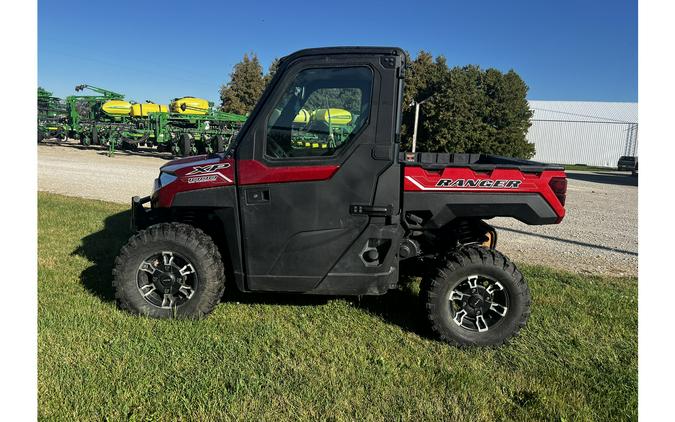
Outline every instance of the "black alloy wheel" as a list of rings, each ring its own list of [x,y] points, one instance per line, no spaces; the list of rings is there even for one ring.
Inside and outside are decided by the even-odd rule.
[[[145,259],[138,268],[137,277],[137,286],[144,299],[152,305],[164,309],[169,309],[181,306],[193,297],[199,285],[199,278],[193,265],[187,258],[177,252],[169,251],[164,251],[156,253]]]
[[[489,277],[477,275],[472,275],[456,283],[455,287],[450,291],[448,300],[452,321],[459,326],[470,331],[484,332],[498,325],[507,314],[509,306],[509,294],[500,282]]]

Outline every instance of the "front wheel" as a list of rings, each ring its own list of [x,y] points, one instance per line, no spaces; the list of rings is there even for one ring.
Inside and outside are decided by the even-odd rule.
[[[440,265],[436,274],[423,279],[421,294],[428,320],[434,333],[442,340],[456,346],[494,346],[503,344],[516,335],[526,323],[529,316],[531,299],[529,289],[521,273],[511,261],[499,252],[481,247],[466,247],[449,255],[444,263]]]
[[[113,282],[119,307],[130,312],[157,318],[200,318],[210,313],[219,302],[225,287],[224,267],[217,247],[209,236],[199,229],[189,225],[178,223],[160,223],[140,232],[131,238],[121,251],[115,262],[113,273]]]

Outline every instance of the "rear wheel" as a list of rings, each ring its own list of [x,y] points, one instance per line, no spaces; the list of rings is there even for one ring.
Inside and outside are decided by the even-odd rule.
[[[187,134],[182,134],[179,140],[179,147],[180,155],[184,157],[186,157],[192,154],[192,141],[191,137]]]
[[[214,152],[218,153],[223,152],[224,152],[226,144],[224,136],[220,135],[219,135],[215,137],[214,142]]]
[[[217,247],[209,236],[202,231],[189,225],[178,223],[160,223],[140,232],[131,238],[121,251],[115,262],[113,273],[113,284],[115,288],[117,301],[120,307],[133,313],[158,318],[200,318],[210,313],[219,302],[225,287],[224,267]]]
[[[501,345],[517,334],[526,323],[530,313],[530,293],[522,274],[511,261],[499,252],[481,247],[467,247],[450,254],[434,275],[424,279],[421,288],[421,294],[428,320],[434,333],[442,340],[457,346],[488,346]]]
[[[127,140],[123,140],[120,145],[120,148],[124,150],[130,151],[134,151],[138,150],[138,143],[136,143],[128,142]]]
[[[205,139],[201,139],[200,141],[196,143],[196,147],[197,153],[198,155],[203,154],[207,154],[209,146],[206,141],[203,140]]]
[[[95,145],[99,145],[100,144],[99,139],[97,126],[95,125],[93,125],[91,135],[91,144]]]

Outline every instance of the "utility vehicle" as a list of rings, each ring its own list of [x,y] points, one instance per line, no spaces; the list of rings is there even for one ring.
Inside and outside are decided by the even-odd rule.
[[[432,329],[439,338],[454,345],[495,345],[504,343],[524,326],[530,311],[530,293],[522,274],[511,261],[496,250],[497,233],[485,220],[499,216],[513,217],[527,224],[554,224],[563,220],[567,181],[563,168],[529,161],[477,154],[403,153],[399,151],[405,56],[399,48],[343,47],[302,50],[282,59],[276,74],[227,152],[175,160],[162,167],[151,196],[132,198],[132,225],[138,231],[121,250],[113,271],[117,300],[122,309],[157,318],[199,318],[211,312],[221,299],[227,282],[244,292],[290,292],[327,295],[381,295],[397,287],[401,275],[421,276],[421,302]]]
[[[634,171],[637,169],[638,163],[637,157],[633,156],[621,156],[618,161],[617,165],[618,171]]]

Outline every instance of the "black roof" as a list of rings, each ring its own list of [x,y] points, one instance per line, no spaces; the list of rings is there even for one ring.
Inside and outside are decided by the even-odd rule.
[[[404,55],[404,51],[400,48],[396,47],[385,47],[363,46],[343,46],[339,47],[328,47],[312,48],[300,50],[282,58],[283,61],[292,60],[300,57],[317,55],[336,54],[368,54],[397,55]]]

